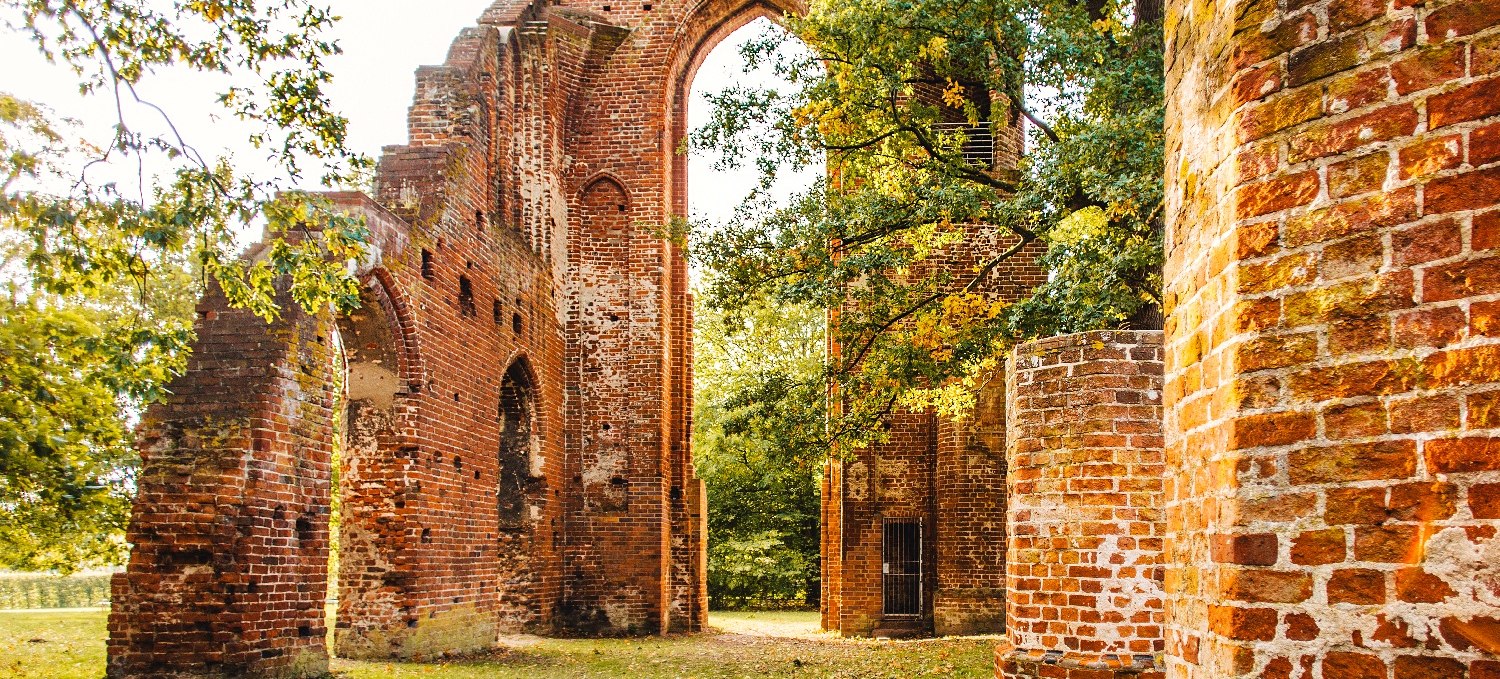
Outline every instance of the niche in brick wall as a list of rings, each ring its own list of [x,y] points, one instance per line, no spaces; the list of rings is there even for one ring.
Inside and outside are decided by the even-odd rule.
[[[536,429],[536,390],[527,360],[523,357],[517,359],[507,371],[501,384],[499,408],[500,439],[497,502],[499,524],[502,529],[518,529],[523,527],[526,517],[526,492],[528,481],[540,471],[542,461],[538,453],[538,433]]]
[[[477,315],[477,311],[475,303],[472,282],[467,276],[459,276],[459,284],[458,301],[460,314],[465,317],[473,317]]]

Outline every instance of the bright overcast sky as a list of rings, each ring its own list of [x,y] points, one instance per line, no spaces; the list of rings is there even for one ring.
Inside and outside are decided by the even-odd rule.
[[[490,0],[330,0],[343,19],[333,31],[345,52],[329,64],[335,78],[330,93],[340,111],[350,119],[350,144],[355,149],[377,157],[382,146],[405,142],[406,116],[414,91],[414,70],[422,65],[443,63],[450,43],[462,28],[473,25]],[[97,139],[113,122],[111,103],[102,97],[82,100],[70,73],[45,63],[22,34],[0,34],[0,59],[6,74],[0,88],[23,98],[44,103],[62,115],[82,119]],[[258,162],[259,153],[247,147],[234,122],[217,117],[213,97],[223,85],[206,77],[169,73],[147,81],[142,88],[147,97],[169,109],[188,142],[210,154],[231,151],[239,165]],[[753,179],[748,173],[730,174],[714,173],[710,157],[690,162],[690,203],[695,218],[723,219],[749,190]],[[695,126],[704,121],[707,107],[701,93],[716,91],[744,75],[738,45],[763,27],[763,19],[735,34],[718,46],[698,72],[689,122]]]

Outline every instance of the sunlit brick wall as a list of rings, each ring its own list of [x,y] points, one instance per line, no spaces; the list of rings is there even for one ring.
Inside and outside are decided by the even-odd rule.
[[[1326,678],[1493,677],[1500,673],[1500,597],[1495,578],[1500,556],[1495,490],[1500,479],[1500,321],[1500,77],[1500,4],[1492,0],[1265,0],[1175,0],[1168,3],[1168,233],[1167,237],[1168,667],[1170,677],[1322,677]]]

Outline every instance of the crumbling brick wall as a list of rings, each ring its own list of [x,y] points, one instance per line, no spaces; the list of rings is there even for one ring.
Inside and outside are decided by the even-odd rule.
[[[1168,674],[1175,679],[1245,677],[1487,677],[1500,675],[1500,607],[1494,578],[1500,558],[1495,490],[1500,479],[1500,422],[1494,415],[1500,387],[1500,249],[1500,5],[1491,0],[1285,1],[1174,0],[1168,3],[1168,223],[1166,369]]]
[[[1055,337],[1019,345],[1009,361],[1008,487],[1007,620],[1010,643],[998,659],[997,678],[1062,677],[1101,679],[1108,677],[1161,677],[1157,656],[1163,649],[1162,542],[1164,531],[1161,510],[1163,468],[1161,333],[1157,331],[1101,331]]]
[[[500,631],[619,634],[698,630],[706,617],[704,490],[691,465],[691,302],[683,253],[660,235],[660,227],[685,209],[685,164],[676,156],[692,70],[730,24],[777,11],[771,5],[676,0],[642,4],[497,2],[455,40],[444,65],[419,69],[406,144],[384,149],[372,195],[330,194],[336,205],[368,218],[374,238],[358,271],[366,286],[362,309],[336,318],[310,318],[288,308],[285,320],[270,327],[219,307],[201,320],[194,366],[146,421],[172,424],[199,412],[240,413],[248,408],[333,407],[337,347],[349,371],[340,442],[343,513],[335,646],[342,655],[372,657],[424,657],[488,647]],[[285,436],[253,449],[248,434],[205,438],[197,425],[163,429],[144,438],[159,450],[192,449],[199,458],[233,460],[221,475],[190,474],[185,460],[148,451],[131,536],[135,548],[129,573],[119,579],[111,631],[111,672],[118,676],[248,674],[315,675],[327,666],[320,632],[327,546],[297,553],[286,541],[264,544],[228,539],[211,519],[283,505],[285,517],[308,517],[311,543],[325,539],[335,416],[312,411],[284,424],[305,439],[313,469],[278,472],[273,489],[258,475],[292,444]],[[224,371],[243,365],[301,376],[306,390],[254,397]],[[241,620],[222,603],[231,586],[237,607],[272,612],[209,663],[206,657]],[[275,583],[285,569],[302,579],[295,600],[245,597],[246,580]],[[284,329],[317,323],[324,344],[290,340]]]
[[[108,649],[110,677],[222,676],[317,676],[327,673],[323,603],[327,589],[332,451],[331,430],[337,398],[333,388],[334,329],[330,318],[290,311],[270,326],[250,312],[231,308],[217,289],[198,304],[197,343],[186,376],[173,382],[173,401],[147,410],[138,436],[143,461],[134,516],[127,537],[134,546],[127,571],[113,577]]]

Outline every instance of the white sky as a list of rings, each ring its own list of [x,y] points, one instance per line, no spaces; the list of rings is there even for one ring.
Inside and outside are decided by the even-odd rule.
[[[378,157],[381,146],[405,142],[406,116],[414,92],[414,71],[418,66],[443,63],[450,43],[462,28],[472,25],[491,0],[328,0],[343,19],[332,31],[345,52],[328,64],[335,77],[329,92],[338,110],[350,119],[349,143],[354,149]],[[222,81],[199,75],[170,71],[147,80],[141,89],[149,99],[167,109],[188,142],[209,155],[231,152],[238,167],[252,167],[263,154],[249,147],[235,121],[226,119],[212,99],[222,88]],[[59,114],[82,120],[90,139],[105,140],[113,120],[113,101],[101,95],[85,99],[78,95],[74,75],[44,62],[23,34],[0,33],[0,67],[5,72],[0,89],[49,106]],[[714,173],[711,158],[695,158],[690,164],[690,204],[694,218],[724,219],[754,182],[751,172]],[[690,107],[690,125],[696,127],[705,119],[707,106],[701,92],[719,90],[743,76],[739,44],[765,26],[761,19],[722,42],[703,64],[694,83],[694,99]],[[148,127],[149,111],[140,108],[128,113],[133,125]],[[786,183],[788,191],[811,180],[810,174]],[[770,73],[752,75],[764,83]]]

